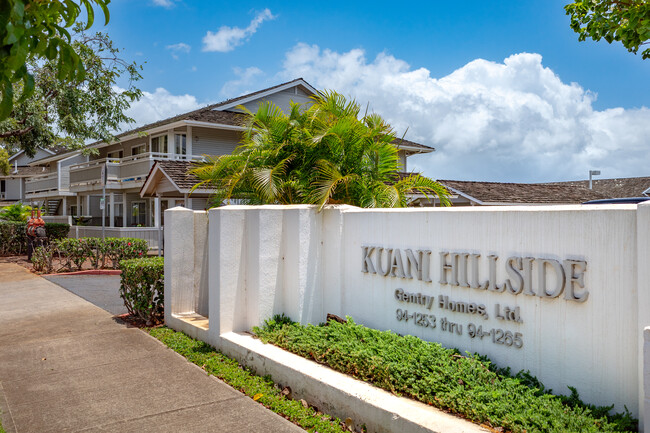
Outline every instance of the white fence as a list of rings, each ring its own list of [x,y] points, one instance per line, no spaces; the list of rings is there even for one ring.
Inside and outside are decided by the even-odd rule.
[[[615,404],[616,411],[627,408],[644,423],[644,364],[650,372],[650,358],[644,358],[644,328],[650,325],[650,204],[426,209],[366,210],[345,206],[318,211],[311,206],[228,206],[200,213],[177,207],[166,212],[165,310],[167,325],[186,331],[219,347],[223,333],[246,331],[274,314],[283,313],[303,323],[323,323],[327,313],[353,317],[355,321],[377,329],[387,329],[488,356],[500,366],[510,366],[513,371],[528,370],[556,392],[569,393],[567,386],[575,386],[584,400],[598,405]],[[182,317],[196,314],[207,317],[208,325],[199,330]]]
[[[114,237],[121,238],[128,237],[142,239],[147,241],[149,249],[158,249],[159,245],[159,238],[161,242],[164,236],[163,228],[149,227],[133,227],[129,228],[115,227],[106,227],[104,233],[104,237]],[[76,226],[71,227],[69,236],[77,238],[84,237],[93,237],[102,238],[102,227],[92,226]]]
[[[63,216],[57,215],[51,216],[46,215],[42,216],[42,218],[45,222],[54,223],[63,223],[68,224],[72,226],[72,216]]]

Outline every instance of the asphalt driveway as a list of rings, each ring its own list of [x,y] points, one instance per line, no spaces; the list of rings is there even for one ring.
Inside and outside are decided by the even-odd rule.
[[[119,315],[127,313],[127,309],[119,295],[120,279],[120,275],[49,275],[44,278],[77,295],[89,302],[109,312],[114,315]]]

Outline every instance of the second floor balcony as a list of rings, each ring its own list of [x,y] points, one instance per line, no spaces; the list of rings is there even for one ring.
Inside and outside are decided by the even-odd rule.
[[[62,186],[60,182],[58,173],[55,172],[42,175],[34,176],[25,180],[25,193],[27,197],[33,197],[45,194],[55,193],[62,189]]]
[[[188,155],[183,155],[149,152],[122,158],[104,158],[90,161],[70,166],[70,177],[69,182],[71,191],[77,192],[102,189],[102,169],[106,166],[106,187],[112,189],[124,189],[141,187],[155,161],[164,159],[187,160],[197,161],[202,159],[202,156]]]

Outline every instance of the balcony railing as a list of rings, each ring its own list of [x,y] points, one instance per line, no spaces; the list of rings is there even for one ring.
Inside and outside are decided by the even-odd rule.
[[[151,152],[153,153],[145,153],[123,158],[104,158],[70,166],[70,185],[72,188],[79,187],[90,187],[101,184],[101,177],[102,167],[106,164],[107,176],[107,186],[114,188],[128,188],[133,186],[137,182],[143,182],[150,170],[156,160],[166,159],[177,160],[201,160],[203,157],[191,155],[179,155]]]
[[[46,192],[57,191],[59,188],[59,183],[58,174],[59,173],[55,172],[44,175],[40,175],[36,176],[26,179],[25,184],[25,194],[34,194]]]

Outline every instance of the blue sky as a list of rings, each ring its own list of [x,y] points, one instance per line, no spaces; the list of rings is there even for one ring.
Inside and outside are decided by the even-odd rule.
[[[432,177],[471,180],[522,181],[564,180],[582,178],[589,168],[601,168],[604,177],[649,175],[641,161],[650,149],[644,141],[649,135],[650,116],[646,99],[650,89],[650,62],[606,42],[578,42],[563,11],[564,0],[512,1],[416,2],[400,7],[394,2],[234,2],[175,0],[114,0],[110,5],[111,23],[105,28],[125,57],[144,64],[142,87],[147,97],[131,110],[138,123],[144,123],[301,76],[319,88],[333,88],[369,104],[390,121],[401,135],[408,127],[407,138],[438,148],[434,154],[412,158],[412,167]]]

